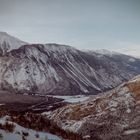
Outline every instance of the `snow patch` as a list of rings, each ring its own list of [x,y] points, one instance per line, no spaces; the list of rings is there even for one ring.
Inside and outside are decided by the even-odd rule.
[[[56,95],[58,96],[53,96],[53,97],[61,99],[65,99],[64,100],[63,102],[76,103],[84,101],[88,99],[89,99],[90,96],[79,95],[73,96],[62,96]],[[51,94],[50,96],[52,96]]]
[[[23,140],[22,137],[22,132],[28,132],[29,135],[26,137],[26,140],[47,140],[45,139],[52,140],[62,140],[62,139],[55,135],[45,132],[38,132],[31,129],[28,129],[21,126],[13,122],[8,121],[8,123],[11,123],[15,125],[15,127],[14,132],[10,133],[12,132],[7,133],[5,130],[1,130],[0,128],[0,134],[2,134],[4,140]],[[0,122],[1,124],[5,124],[6,120],[6,118],[9,116],[4,116],[6,117],[0,118]],[[39,136],[39,138],[36,137],[36,134],[40,135]]]

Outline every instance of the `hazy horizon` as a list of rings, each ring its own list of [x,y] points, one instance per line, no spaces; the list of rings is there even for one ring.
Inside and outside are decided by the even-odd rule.
[[[90,50],[105,49],[119,52],[131,55],[139,56],[140,48],[140,39],[139,41],[140,33],[140,7],[140,0],[91,0],[54,0],[24,0],[26,1],[18,0],[0,0],[0,31],[3,31],[24,41],[31,43],[53,43],[69,45],[75,47],[79,49]]]

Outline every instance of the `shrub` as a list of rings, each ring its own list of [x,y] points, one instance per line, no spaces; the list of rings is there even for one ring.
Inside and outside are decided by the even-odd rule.
[[[9,132],[13,132],[15,127],[16,126],[12,123],[7,122],[4,124],[0,124],[0,129],[1,129],[5,130]]]

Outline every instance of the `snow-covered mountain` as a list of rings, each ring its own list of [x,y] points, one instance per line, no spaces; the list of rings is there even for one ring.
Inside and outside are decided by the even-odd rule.
[[[11,47],[12,50],[7,51],[4,55],[0,57],[0,88],[3,89],[16,91],[23,92],[33,92],[41,94],[61,94],[65,95],[80,94],[95,94],[102,91],[115,87],[125,81],[140,73],[140,59],[125,55],[121,54],[114,54],[110,55],[96,52],[87,52],[81,51],[69,46],[64,45],[52,44],[28,44],[17,48],[16,44]],[[12,38],[11,42],[15,40]]]
[[[28,44],[10,35],[5,32],[0,32],[0,55],[3,55],[7,52],[13,49],[16,49],[22,46],[23,45]]]
[[[105,55],[110,55],[111,56],[116,54],[120,54],[117,52],[111,51],[104,49],[98,49],[100,50],[95,50],[94,52]],[[92,53],[94,51],[88,51]]]
[[[102,140],[139,140],[140,138],[140,83],[140,76],[137,76],[128,82],[123,84],[120,86],[104,94],[96,95],[97,96],[92,96],[87,100],[80,103],[72,104],[63,107],[56,110],[50,114],[47,116],[56,123],[62,128],[65,130],[71,131],[76,133],[81,134],[89,140],[95,140],[93,139]]]

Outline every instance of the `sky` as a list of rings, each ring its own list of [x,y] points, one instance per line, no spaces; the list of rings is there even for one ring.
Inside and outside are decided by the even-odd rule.
[[[54,43],[70,45],[79,49],[86,50],[107,49],[113,51],[117,51],[131,55],[140,56],[140,0],[0,0],[0,31],[4,31],[14,36],[19,38],[24,41],[31,43]]]

